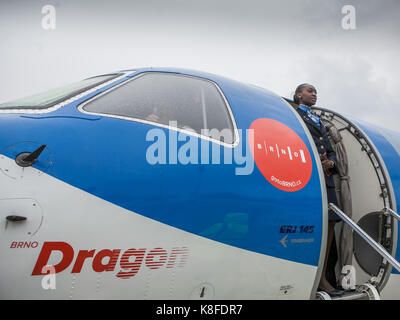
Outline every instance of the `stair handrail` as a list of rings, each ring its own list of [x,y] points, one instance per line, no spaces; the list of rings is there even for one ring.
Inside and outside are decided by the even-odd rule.
[[[345,222],[365,240],[374,250],[384,258],[396,269],[400,272],[400,263],[395,259],[378,243],[374,240],[349,217],[335,205],[333,203],[329,203],[329,209],[333,210],[341,219]],[[394,212],[391,208],[390,210]]]
[[[386,207],[384,209],[387,213],[392,215],[393,217],[399,221],[400,221],[400,215],[391,209]]]

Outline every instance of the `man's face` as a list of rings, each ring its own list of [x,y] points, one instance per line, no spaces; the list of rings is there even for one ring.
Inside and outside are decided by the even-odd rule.
[[[306,85],[308,86],[303,87],[300,93],[298,93],[299,100],[300,104],[302,104],[310,107],[314,105],[316,105],[315,104],[317,100],[317,93],[315,88],[311,85]]]

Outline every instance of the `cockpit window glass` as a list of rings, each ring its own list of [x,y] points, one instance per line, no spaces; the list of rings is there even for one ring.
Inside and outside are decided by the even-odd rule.
[[[234,143],[234,135],[233,124],[223,97],[219,90],[213,82],[204,79],[188,76],[165,73],[150,72],[137,77],[83,105],[82,109],[87,112],[101,114],[106,114],[119,117],[126,117],[169,126],[174,126],[213,138],[229,144]]]
[[[119,74],[112,74],[108,75],[105,75],[93,77],[74,83],[58,88],[50,90],[46,92],[38,94],[12,101],[0,104],[0,109],[45,109],[92,88],[103,83],[119,76]]]

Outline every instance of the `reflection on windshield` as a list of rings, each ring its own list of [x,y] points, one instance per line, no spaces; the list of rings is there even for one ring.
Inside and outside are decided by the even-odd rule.
[[[58,103],[62,101],[85,91],[98,85],[114,78],[118,76],[118,74],[113,74],[111,75],[107,75],[89,78],[84,80],[38,94],[8,102],[0,104],[0,109],[40,109],[47,108]]]

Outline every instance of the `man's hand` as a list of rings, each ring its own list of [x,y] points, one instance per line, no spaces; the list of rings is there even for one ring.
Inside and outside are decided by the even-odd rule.
[[[146,119],[147,120],[155,122],[159,122],[159,116],[155,114],[151,114],[147,116]]]
[[[331,177],[330,169],[334,167],[334,161],[327,159],[327,156],[325,152],[324,154],[320,155],[321,160],[324,172],[325,175],[329,177],[330,175]]]
[[[160,118],[158,114],[158,107],[154,107],[152,113],[148,115],[145,119],[151,121],[156,122],[160,122]]]

